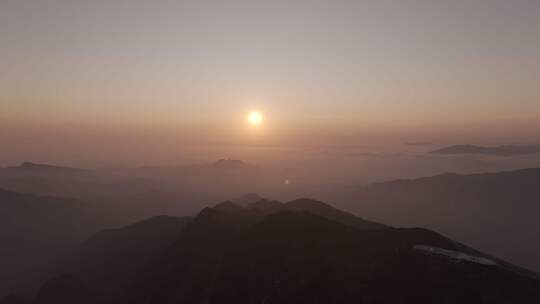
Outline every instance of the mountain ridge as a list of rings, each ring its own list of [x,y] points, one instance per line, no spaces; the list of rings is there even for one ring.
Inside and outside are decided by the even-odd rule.
[[[537,257],[540,252],[539,238],[540,224],[540,189],[538,185],[540,181],[540,168],[528,168],[517,170],[488,173],[464,174],[447,173],[433,176],[413,179],[402,179],[374,184],[356,188],[347,194],[346,209],[395,226],[417,226],[426,227],[443,233],[463,242],[524,267],[539,271],[540,267]]]
[[[104,239],[113,242],[96,248],[120,248],[120,255],[112,255],[114,265],[121,261],[138,261],[137,271],[130,271],[109,283],[117,291],[109,293],[98,292],[94,283],[108,276],[111,267],[102,268],[107,272],[98,274],[94,282],[81,279],[80,273],[60,275],[45,283],[32,304],[65,303],[78,303],[92,299],[91,303],[228,303],[356,303],[360,302],[377,303],[414,302],[419,304],[436,302],[455,303],[476,303],[482,299],[484,303],[502,304],[507,302],[534,303],[540,298],[540,282],[526,273],[515,272],[507,264],[426,228],[393,228],[382,224],[376,229],[348,224],[348,218],[335,217],[334,208],[322,202],[305,198],[283,203],[262,199],[243,208],[229,200],[203,209],[192,219],[185,220],[182,226],[174,226],[178,218],[164,216],[154,217],[119,229],[105,230],[83,243],[88,245]],[[169,234],[167,243],[151,248],[149,258],[140,259],[137,249],[152,240],[159,240],[162,232],[153,228],[164,223]],[[93,268],[101,264],[100,249],[88,256],[86,262],[74,262]],[[120,232],[126,232],[119,239],[115,236]],[[133,247],[125,242],[135,242]],[[135,253],[135,259],[127,258]]]
[[[505,145],[489,147],[484,146],[468,145],[454,145],[435,150],[429,153],[436,154],[446,155],[463,154],[470,154],[496,156],[515,156],[532,154],[536,154],[540,153],[540,146],[536,145],[528,145],[524,146],[518,145]]]

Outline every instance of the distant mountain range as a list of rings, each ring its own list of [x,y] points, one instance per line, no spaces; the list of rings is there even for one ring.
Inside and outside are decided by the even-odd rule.
[[[245,162],[241,160],[229,159],[221,159],[211,163],[197,164],[182,166],[150,166],[135,168],[120,170],[121,172],[125,172],[142,176],[175,176],[207,174],[226,173],[244,173],[255,172],[259,169],[254,165]]]
[[[95,196],[116,195],[120,193],[124,193],[137,186],[144,190],[144,183],[135,179],[112,175],[102,172],[95,171],[77,168],[64,167],[45,164],[38,164],[30,162],[25,162],[18,166],[0,168],[0,188],[8,189],[18,192],[33,193],[43,195],[83,198],[90,196]]]
[[[464,175],[449,173],[431,177],[385,182],[363,187],[344,195],[349,202],[345,209],[370,218],[398,226],[421,226],[436,230],[466,243],[524,266],[540,271],[540,186],[540,167],[506,172]]]
[[[451,155],[456,154],[476,154],[480,155],[501,156],[515,156],[522,155],[535,154],[540,153],[540,146],[529,146],[507,145],[491,147],[487,147],[471,145],[455,145],[433,151],[430,153],[437,154]]]
[[[318,201],[301,199],[285,203],[266,200],[251,203],[244,207],[229,201],[204,209],[193,219],[185,218],[157,217],[120,229],[101,232],[76,248],[57,271],[63,273],[43,284],[34,300],[25,302],[35,304],[62,303],[323,303],[537,303],[540,298],[540,283],[534,274],[482,253],[426,229],[398,229],[367,221]],[[23,298],[12,296],[0,303],[5,304],[22,303]]]
[[[180,179],[166,179],[161,175],[153,176],[131,172],[113,172],[106,170],[90,170],[24,162],[18,166],[0,168],[0,188],[21,193],[31,193],[36,195],[71,198],[86,202],[101,209],[106,215],[128,220],[117,222],[117,224],[124,224],[145,218],[149,216],[163,214],[177,215],[182,214],[192,214],[201,208],[201,201],[210,199],[205,192],[194,189],[191,185],[187,185]],[[178,204],[179,200],[186,204]]]
[[[83,169],[66,167],[56,166],[45,164],[38,164],[30,162],[23,162],[20,166],[8,167],[4,168],[0,168],[0,173],[3,174],[9,173],[10,174],[38,175],[63,175],[73,177],[78,175],[82,175],[91,174],[93,171]]]
[[[284,203],[262,197],[253,193],[203,209],[195,217],[149,216],[159,214],[194,214],[167,211],[188,206],[199,209],[208,204],[195,200],[192,187],[181,179],[165,179],[169,171],[158,171],[155,178],[106,175],[87,170],[29,163],[0,170],[0,186],[37,195],[0,189],[0,297],[10,291],[19,292],[24,298],[13,296],[0,300],[0,304],[29,303],[34,304],[65,303],[299,303],[537,303],[540,298],[537,275],[513,264],[540,271],[540,168],[495,173],[463,175],[449,173],[417,179],[391,181],[340,192],[345,212],[320,201],[300,199]],[[204,165],[185,167],[178,172],[202,181],[200,190],[209,191],[219,185],[227,190],[237,183],[239,189],[250,188],[249,180],[257,181],[259,169],[244,162],[227,159]],[[57,193],[66,196],[77,194],[76,198],[57,197]],[[438,232],[420,228],[396,228],[392,227],[425,227]],[[129,226],[124,223],[147,218]],[[27,293],[39,286],[37,293]],[[85,197],[95,198],[90,203]]]

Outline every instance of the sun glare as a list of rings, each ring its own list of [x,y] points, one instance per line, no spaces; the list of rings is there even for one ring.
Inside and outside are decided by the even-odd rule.
[[[256,111],[252,111],[254,112],[249,113],[248,117],[247,117],[249,124],[254,125],[252,126],[257,126],[263,123],[263,117],[261,113]]]

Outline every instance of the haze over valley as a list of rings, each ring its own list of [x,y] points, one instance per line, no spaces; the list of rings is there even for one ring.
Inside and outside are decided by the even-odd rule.
[[[540,304],[540,2],[536,0],[480,0],[458,1],[430,0],[91,0],[0,0],[0,304],[223,304],[353,303],[372,304]]]

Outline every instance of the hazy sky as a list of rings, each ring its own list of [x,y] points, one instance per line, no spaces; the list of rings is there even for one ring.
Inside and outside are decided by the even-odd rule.
[[[0,0],[0,135],[6,145],[4,160],[46,152],[50,155],[85,153],[121,153],[141,145],[180,154],[183,148],[204,145],[215,147],[234,145],[302,146],[367,145],[382,138],[397,142],[423,140],[503,142],[540,140],[540,81],[540,0],[404,1],[337,1],[251,1],[67,0]],[[254,108],[265,113],[265,123],[256,132],[245,124],[245,114]],[[149,156],[159,157],[160,153],[142,149]]]

